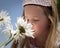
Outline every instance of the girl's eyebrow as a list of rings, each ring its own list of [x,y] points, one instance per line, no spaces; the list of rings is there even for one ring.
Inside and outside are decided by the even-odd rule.
[[[42,17],[38,16],[39,17],[36,16],[31,17],[34,19],[40,19]],[[28,16],[25,16],[25,18],[28,18]]]

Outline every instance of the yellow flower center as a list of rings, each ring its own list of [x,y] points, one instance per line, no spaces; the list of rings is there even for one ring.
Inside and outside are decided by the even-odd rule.
[[[1,18],[0,21],[3,21],[5,19]]]
[[[24,27],[20,26],[19,27],[20,33],[25,33],[25,31]]]

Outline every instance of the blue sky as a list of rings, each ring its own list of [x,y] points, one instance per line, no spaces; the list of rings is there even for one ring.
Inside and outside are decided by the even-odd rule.
[[[22,0],[0,0],[0,11],[3,10],[7,10],[7,13],[8,11],[10,18],[11,16],[11,20],[12,24],[14,27],[15,29],[15,26],[16,20],[18,16],[22,16],[22,11],[23,9],[22,4]],[[5,38],[4,33],[3,35],[0,31],[0,44],[3,39],[4,41],[4,36]],[[10,48],[10,44],[11,45],[10,43],[6,48]]]
[[[11,17],[11,21],[13,25],[14,25],[14,24],[16,21],[16,17],[23,15],[22,14],[22,0],[0,0],[0,11],[3,10],[7,10],[7,11]]]

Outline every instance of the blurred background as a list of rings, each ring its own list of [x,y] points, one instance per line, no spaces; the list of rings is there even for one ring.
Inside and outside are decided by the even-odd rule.
[[[57,0],[57,6],[59,17],[59,21],[60,19],[60,0]]]
[[[22,8],[22,0],[0,0],[0,11],[3,10],[5,11],[6,10],[9,13],[9,15],[11,17],[11,22],[15,30],[15,24],[17,20],[17,17],[22,16],[22,9],[24,9]],[[3,41],[5,41],[8,35],[7,34],[4,34],[1,32],[1,29],[0,29],[0,43],[2,43]],[[11,43],[6,48],[10,48],[11,45]],[[1,28],[1,27],[0,27]]]
[[[8,11],[10,18],[11,16],[11,21],[14,28],[15,30],[15,25],[17,18],[16,17],[22,16],[22,11],[23,9],[22,4],[22,0],[0,0],[0,11],[3,10],[7,10],[7,13]],[[1,32],[0,30],[0,43],[1,43],[5,40],[6,40],[7,37],[8,36],[2,33]],[[60,17],[60,0],[57,0],[57,7],[59,15],[59,19]],[[11,46],[12,41],[11,43],[5,48],[10,48]]]

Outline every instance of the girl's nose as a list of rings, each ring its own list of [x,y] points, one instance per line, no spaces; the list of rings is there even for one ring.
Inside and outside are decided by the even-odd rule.
[[[34,25],[33,21],[29,20],[29,24],[30,22],[32,24],[32,28],[30,29],[34,30]]]
[[[34,24],[32,24],[32,28],[30,29],[34,30]]]

